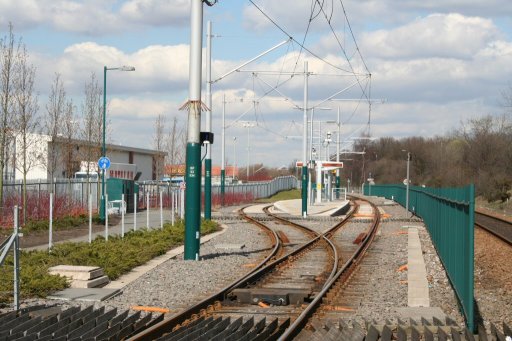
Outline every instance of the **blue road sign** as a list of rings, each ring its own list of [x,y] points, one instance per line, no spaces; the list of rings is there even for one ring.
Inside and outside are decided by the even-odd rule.
[[[107,157],[100,157],[98,161],[98,165],[100,169],[105,170],[109,168],[111,164],[110,159]]]

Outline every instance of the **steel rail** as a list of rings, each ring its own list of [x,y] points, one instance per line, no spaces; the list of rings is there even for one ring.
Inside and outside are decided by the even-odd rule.
[[[350,271],[353,271],[354,266],[361,260],[374,238],[380,222],[380,215],[376,206],[372,203],[368,201],[374,210],[375,216],[371,229],[357,250],[328,283],[323,288],[313,300],[279,338],[278,340],[290,340],[297,336],[313,314],[320,306],[326,294],[340,278],[341,276]],[[358,200],[362,200],[359,197]]]
[[[130,338],[129,340],[152,340],[172,331],[177,327],[198,316],[204,315],[209,311],[213,311],[216,303],[227,298],[230,292],[236,288],[246,286],[256,281],[270,272],[274,270],[276,266],[309,248],[313,248],[319,241],[325,239],[324,235],[330,231],[343,225],[347,218],[341,222],[322,234],[318,233],[311,229],[282,218],[268,212],[269,205],[264,208],[265,213],[284,223],[305,229],[311,233],[316,234],[316,237],[280,258],[270,262],[269,261],[277,252],[281,244],[276,232],[255,219],[248,216],[243,211],[247,206],[238,211],[240,215],[245,219],[265,229],[270,230],[276,239],[276,244],[270,255],[265,258],[257,267],[257,268],[211,296],[199,302],[175,316],[159,323]],[[328,241],[334,251],[336,268],[334,267],[326,283],[331,279],[337,268],[337,253],[336,248],[332,242]]]
[[[179,314],[171,318],[166,319],[136,335],[132,336],[129,340],[151,340],[161,336],[162,334],[171,332],[174,327],[183,323],[195,315],[200,315],[209,308],[213,307],[216,302],[224,300],[229,292],[233,290],[234,287],[244,279],[240,280],[237,280],[233,283],[225,287],[218,292],[208,297],[188,308]],[[277,233],[265,225],[245,214],[244,209],[250,206],[250,204],[238,210],[239,215],[244,219],[262,228],[270,237],[274,247],[267,257],[262,261],[250,272],[243,277],[244,278],[256,273],[276,255],[282,245]]]
[[[476,217],[475,221],[475,225],[481,228],[497,237],[512,246],[512,223],[506,220],[488,214],[480,211],[475,211]],[[498,224],[507,225],[509,230],[509,235],[505,234],[494,226],[487,225],[477,221],[478,215],[482,216],[487,218],[498,222]]]

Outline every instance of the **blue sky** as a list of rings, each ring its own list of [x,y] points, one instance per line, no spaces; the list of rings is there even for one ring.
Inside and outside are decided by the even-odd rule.
[[[427,2],[396,0],[347,0],[343,2],[361,53],[372,75],[372,99],[386,99],[386,103],[376,103],[372,109],[371,132],[374,137],[434,136],[446,134],[468,119],[488,114],[501,114],[500,92],[509,89],[512,60],[512,3],[508,0],[431,0]],[[108,72],[108,91],[111,140],[116,143],[145,148],[152,147],[153,124],[157,114],[164,114],[170,120],[175,116],[186,125],[186,113],[177,110],[188,97],[189,0],[183,0],[22,0],[16,1],[0,0],[0,33],[6,34],[8,22],[12,22],[17,36],[22,37],[37,68],[37,87],[42,111],[46,102],[54,73],[61,73],[68,93],[78,106],[83,99],[83,87],[92,71],[101,80],[103,66],[133,65],[138,69],[134,73]],[[292,138],[302,132],[302,114],[294,105],[302,106],[303,86],[302,76],[295,77],[254,106],[249,99],[259,97],[273,85],[287,77],[259,74],[256,78],[249,73],[237,73],[213,85],[213,122],[216,141],[213,150],[213,164],[220,164],[220,119],[222,94],[227,96],[227,163],[234,161],[232,139],[237,136],[237,164],[245,167],[247,151],[247,129],[232,122],[244,112],[243,120],[255,121],[258,125],[250,130],[251,162],[262,162],[274,166],[287,165],[301,157],[301,141]],[[221,0],[212,8],[205,7],[204,21],[212,20],[215,37],[213,44],[213,74],[214,78],[287,38],[248,1]],[[265,71],[302,70],[304,58],[308,60],[311,72],[338,75],[310,77],[310,107],[353,82],[354,78],[303,52],[298,60],[298,44],[287,44],[244,69]],[[296,40],[302,42],[314,0],[254,0],[257,4]],[[340,48],[317,4],[305,43],[306,47],[322,58],[341,68],[347,66]],[[343,122],[342,141],[366,130],[368,107],[365,103],[347,102],[329,102],[321,105],[332,110],[316,110],[315,120],[335,120],[339,105]],[[324,2],[331,24],[356,71],[365,71],[351,39],[339,0]],[[366,83],[361,84],[336,98],[360,98]],[[323,124],[323,133],[337,127]]]

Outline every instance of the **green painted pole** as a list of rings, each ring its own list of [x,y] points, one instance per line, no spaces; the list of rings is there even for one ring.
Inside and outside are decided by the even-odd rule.
[[[200,135],[201,113],[201,83],[202,61],[202,27],[203,15],[202,0],[191,0],[191,34],[190,53],[189,76],[189,91],[187,136],[186,159],[186,171],[185,210],[185,231],[184,260],[199,260],[199,256],[201,211],[201,154]]]
[[[212,132],[212,105],[211,82],[211,51],[212,25],[211,21],[207,21],[207,37],[206,60],[206,98],[208,109],[206,113],[206,121],[205,127],[207,132]],[[211,176],[212,162],[211,158],[212,146],[209,142],[206,146],[205,173],[204,196],[204,218],[207,220],[211,220],[211,191],[212,181]]]
[[[308,198],[307,181],[308,177],[307,160],[307,145],[308,119],[307,115],[308,107],[308,62],[304,60],[304,96],[303,119],[303,149],[302,166],[301,189],[302,207],[301,211],[303,219],[307,217],[307,204]]]
[[[204,191],[205,195],[204,200],[204,218],[207,220],[211,220],[211,191],[212,181],[211,174],[212,164],[212,160],[207,158],[206,160],[205,158],[205,178]]]
[[[221,205],[224,206],[225,202],[224,203],[225,191],[225,169],[222,169],[221,172]]]
[[[221,142],[221,205],[224,206],[225,204],[225,168],[226,164],[225,155],[225,104],[226,106],[225,94],[223,94],[223,99],[222,120]]]
[[[467,257],[468,261],[468,269],[467,274],[468,288],[466,300],[466,304],[468,328],[474,332],[476,332],[475,316],[474,311],[474,304],[471,303],[474,301],[474,226],[475,220],[474,216],[475,208],[475,188],[474,184],[470,184],[468,191],[469,197],[469,203],[468,214],[469,218],[467,229],[468,227],[468,240],[467,247],[468,253]]]
[[[302,179],[301,185],[302,209],[302,213],[303,217],[306,217],[307,213],[307,197],[308,171],[307,166],[303,166],[302,169],[302,174],[301,181]]]
[[[106,84],[107,70],[107,66],[104,66],[103,92],[103,115],[102,120],[103,118],[102,129],[102,156],[105,157],[106,155]],[[102,169],[101,173],[102,175],[102,192],[101,196],[100,205],[99,216],[101,221],[105,221],[105,169]]]
[[[336,179],[335,181],[337,190],[336,199],[339,199],[340,197],[340,189],[341,183],[339,173],[339,168],[337,171]]]
[[[201,196],[201,172],[200,174],[201,164],[200,156],[201,148],[200,143],[187,143],[186,156],[186,171],[185,208],[185,260],[198,260],[199,254],[199,248],[198,241],[200,237],[200,218]]]

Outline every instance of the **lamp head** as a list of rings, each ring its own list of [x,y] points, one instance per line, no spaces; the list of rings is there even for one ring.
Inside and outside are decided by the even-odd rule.
[[[121,67],[118,69],[121,71],[135,71],[135,67],[131,66],[127,66],[125,65]]]

